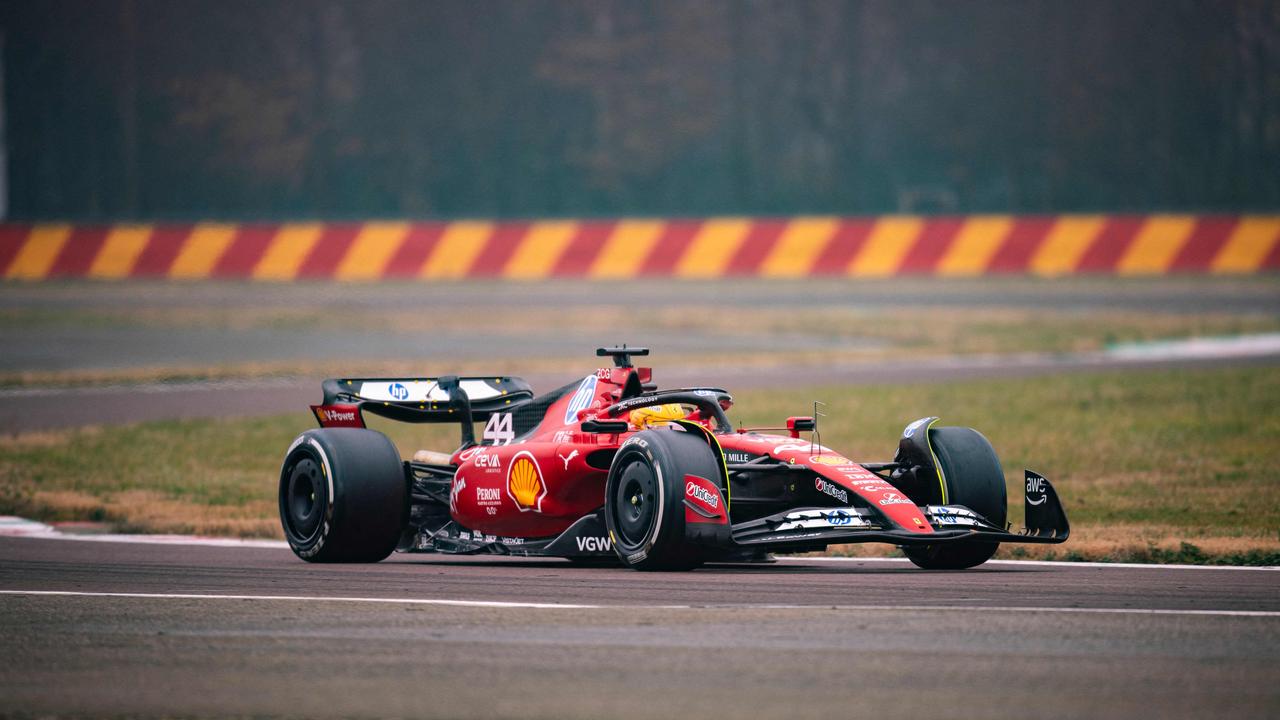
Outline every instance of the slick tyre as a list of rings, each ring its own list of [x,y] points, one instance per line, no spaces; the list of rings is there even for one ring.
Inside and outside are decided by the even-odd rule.
[[[706,478],[718,478],[717,458],[703,438],[691,433],[663,429],[640,432],[625,443],[614,457],[606,486],[606,522],[615,552],[623,564],[634,569],[650,571],[675,571],[692,569],[704,562],[703,549],[687,541],[684,506],[684,476],[690,474]]]
[[[973,429],[960,427],[943,427],[929,430],[929,438],[946,490],[944,498],[941,483],[930,500],[939,504],[962,505],[978,513],[998,527],[1005,527],[1007,512],[1007,492],[1003,470],[997,455],[985,437]],[[966,541],[905,547],[904,552],[913,563],[924,569],[963,569],[977,566],[992,558],[1000,543]]]
[[[286,539],[296,555],[309,562],[377,562],[387,557],[394,549],[407,522],[409,503],[407,479],[398,450],[385,435],[371,430],[350,428],[327,428],[307,431],[297,438],[287,452],[282,466],[279,487],[279,509]]]

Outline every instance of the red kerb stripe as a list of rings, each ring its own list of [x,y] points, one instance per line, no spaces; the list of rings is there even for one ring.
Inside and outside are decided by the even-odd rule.
[[[677,264],[692,240],[702,227],[702,221],[694,220],[675,220],[667,223],[662,235],[654,245],[639,272],[643,276],[671,276]]]
[[[576,277],[585,275],[592,265],[606,242],[616,227],[616,221],[590,221],[580,223],[574,237],[559,259],[552,272],[552,276],[569,276]]]
[[[842,220],[827,246],[817,258],[811,271],[814,275],[845,275],[848,267],[852,260],[865,243],[875,225],[874,219],[859,218]]]
[[[1030,261],[1056,221],[1054,217],[1030,216],[1015,219],[1013,226],[1003,244],[991,260],[986,272],[997,273],[1019,273],[1027,271]]]
[[[1169,270],[1176,271],[1202,271],[1208,269],[1213,259],[1226,242],[1237,225],[1238,219],[1233,216],[1205,216],[1197,219],[1191,235],[1171,264]]]
[[[487,243],[473,264],[468,274],[474,277],[494,277],[501,276],[507,262],[511,258],[520,242],[528,234],[529,222],[504,222],[496,225]]]
[[[407,278],[416,277],[446,228],[446,224],[441,222],[425,222],[411,224],[400,247],[387,264],[384,273],[384,277]]]
[[[24,244],[32,228],[30,225],[0,224],[0,276],[4,275]]]
[[[154,277],[167,275],[173,263],[193,229],[192,225],[159,225],[154,228],[149,240],[138,257],[131,275],[141,277]]]
[[[50,270],[49,277],[81,277],[86,275],[94,260],[103,246],[111,227],[103,226],[78,226],[73,228],[70,236]]]
[[[1080,261],[1074,272],[1113,273],[1117,264],[1145,222],[1145,218],[1140,216],[1117,216],[1107,218],[1102,229]]]
[[[323,225],[320,237],[299,268],[297,277],[306,278],[331,278],[363,225],[359,223],[334,223]]]
[[[787,221],[780,219],[754,220],[746,237],[725,269],[725,276],[743,276],[756,274],[761,263],[775,245],[787,225]]]
[[[937,264],[948,248],[963,223],[963,218],[946,216],[927,219],[914,245],[903,260],[898,270],[898,274],[934,273]]]
[[[253,224],[239,226],[232,241],[215,266],[211,275],[220,278],[249,278],[254,268],[263,256],[277,232],[278,226],[274,225]]]

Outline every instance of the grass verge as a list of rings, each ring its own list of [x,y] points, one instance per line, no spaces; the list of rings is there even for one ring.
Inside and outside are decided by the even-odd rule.
[[[1153,372],[1119,372],[957,383],[753,392],[739,394],[733,419],[744,424],[774,423],[790,414],[807,414],[812,399],[827,402],[822,427],[823,442],[859,460],[889,459],[903,424],[921,416],[941,415],[945,424],[977,427],[992,441],[1004,462],[1011,497],[1020,499],[1021,467],[1031,467],[1054,480],[1073,523],[1073,539],[1061,546],[1004,546],[1000,556],[1113,561],[1280,564],[1280,372],[1272,367]],[[0,512],[48,521],[96,519],[129,531],[194,533],[257,537],[279,537],[274,494],[280,456],[292,437],[312,424],[307,412],[265,418],[185,421],[21,435],[0,439]],[[419,447],[448,448],[456,444],[456,427],[387,425],[383,425],[406,454]],[[885,554],[884,545],[836,547],[835,552]],[[1015,501],[1010,520],[1021,522],[1021,505]]]

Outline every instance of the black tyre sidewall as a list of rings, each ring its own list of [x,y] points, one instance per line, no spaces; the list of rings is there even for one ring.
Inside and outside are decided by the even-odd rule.
[[[947,487],[946,505],[963,505],[980,514],[996,527],[1004,527],[1007,519],[1007,491],[1002,467],[998,457],[988,440],[974,429],[959,427],[943,427],[930,429],[930,442]],[[928,569],[963,569],[976,566],[988,560],[998,549],[999,543],[966,541],[907,547],[903,551],[916,565]],[[944,502],[939,493],[938,502]]]
[[[309,562],[374,562],[384,559],[394,550],[407,521],[409,504],[408,489],[403,463],[395,446],[385,435],[371,430],[350,428],[325,428],[305,432],[291,445],[281,469],[279,494],[281,518],[286,538],[296,555]],[[304,537],[291,527],[286,502],[291,470],[298,461],[309,457],[323,467],[325,478],[321,484],[324,504],[319,532]]]
[[[606,521],[615,553],[626,566],[640,570],[686,570],[698,566],[703,560],[701,548],[687,541],[684,508],[684,478],[686,474],[715,477],[714,454],[703,439],[690,433],[667,429],[643,431],[625,442],[613,460],[606,488]],[[620,531],[617,516],[617,490],[625,469],[633,462],[643,462],[655,471],[661,514],[640,542],[630,543]]]

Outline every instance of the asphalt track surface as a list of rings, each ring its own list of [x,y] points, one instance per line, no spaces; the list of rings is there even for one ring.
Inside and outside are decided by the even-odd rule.
[[[1280,710],[1280,570],[995,563],[967,572],[924,572],[903,562],[794,559],[761,566],[716,566],[680,574],[644,574],[618,568],[581,568],[562,561],[401,555],[377,565],[307,566],[285,549],[0,538],[0,713],[32,715],[564,718],[708,716],[777,717],[1202,717],[1238,714],[1273,718]]]

